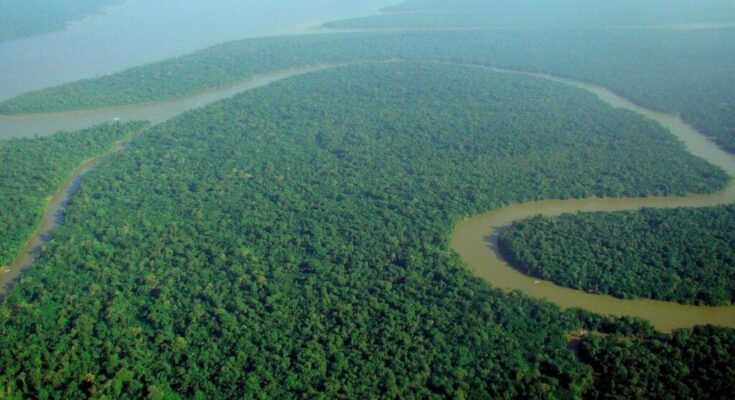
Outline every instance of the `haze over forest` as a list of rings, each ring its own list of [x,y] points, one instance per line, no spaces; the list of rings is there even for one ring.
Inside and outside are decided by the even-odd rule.
[[[36,1],[0,0],[0,273],[0,399],[445,399],[731,399],[735,389],[735,46],[735,2],[724,0],[423,0],[350,2],[345,0],[223,1],[84,0]]]

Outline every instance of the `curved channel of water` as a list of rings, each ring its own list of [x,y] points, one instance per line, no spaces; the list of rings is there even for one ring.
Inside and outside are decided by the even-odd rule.
[[[0,115],[0,139],[23,137],[44,136],[63,130],[70,131],[86,128],[95,125],[115,121],[147,120],[154,124],[162,122],[191,109],[202,107],[216,101],[228,98],[245,91],[264,86],[272,82],[298,75],[316,71],[326,68],[332,65],[314,65],[298,68],[286,69],[265,74],[260,74],[228,86],[212,89],[175,99],[152,103],[99,109],[49,114],[32,114],[17,116],[8,116]]]
[[[629,198],[598,198],[536,201],[516,204],[474,216],[459,223],[455,228],[450,238],[451,248],[458,252],[475,275],[487,280],[495,287],[512,290],[519,290],[532,297],[545,299],[564,308],[579,307],[596,313],[620,316],[626,315],[637,316],[648,320],[658,329],[664,332],[704,324],[711,324],[735,328],[735,306],[711,307],[684,305],[672,302],[645,299],[627,300],[562,287],[524,274],[513,268],[503,259],[498,250],[497,241],[499,234],[514,221],[540,214],[549,216],[582,211],[609,211],[632,210],[644,207],[666,208],[679,207],[704,207],[735,202],[735,182],[731,182],[724,190],[712,194],[663,197]],[[735,156],[724,151],[677,116],[654,111],[639,106],[601,87],[579,81],[541,74],[497,68],[489,68],[497,72],[520,74],[565,83],[594,93],[602,100],[615,107],[628,109],[657,121],[682,140],[690,152],[720,167],[730,175],[735,177]]]

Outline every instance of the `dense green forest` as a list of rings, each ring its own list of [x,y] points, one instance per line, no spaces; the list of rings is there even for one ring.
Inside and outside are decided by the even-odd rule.
[[[735,362],[735,330],[712,327],[698,327],[691,330],[680,330],[669,337],[638,340],[619,335],[601,336],[593,335],[580,346],[580,357],[595,369],[595,395],[589,397],[599,399],[731,399],[735,389]]]
[[[651,328],[635,320],[612,321],[578,311],[561,312],[554,305],[494,289],[472,275],[448,248],[447,235],[459,218],[508,203],[540,198],[711,191],[727,179],[722,172],[692,156],[663,128],[630,112],[613,109],[583,91],[552,82],[455,66],[423,63],[384,63],[332,69],[282,81],[188,113],[137,136],[126,151],[115,154],[86,176],[49,248],[0,306],[0,392],[11,398],[309,398],[578,398],[604,394],[605,386],[593,386],[593,370],[567,350],[566,333],[586,327],[636,335]],[[660,363],[692,361],[675,353],[660,355]],[[717,383],[704,365],[700,384]],[[735,357],[715,366],[732,371]],[[656,379],[656,371],[639,371]]]
[[[366,60],[385,60],[398,58],[412,60],[431,60],[490,65],[556,74],[598,83],[645,106],[668,112],[678,112],[707,135],[716,136],[719,142],[731,150],[735,150],[735,92],[729,89],[735,86],[735,29],[710,29],[686,31],[586,29],[545,29],[541,30],[485,30],[458,32],[418,32],[335,34],[246,40],[219,45],[190,55],[130,69],[120,73],[96,79],[84,80],[25,94],[0,103],[0,114],[62,111],[149,102],[181,96],[209,88],[231,84],[259,73],[308,65]]]
[[[592,0],[457,0],[452,1],[438,0],[410,0],[394,6],[384,8],[384,13],[372,16],[329,22],[326,26],[341,29],[407,29],[478,28],[515,28],[528,29],[570,27],[617,27],[658,26],[676,24],[719,23],[735,23],[735,4],[727,0],[619,0],[596,1]]]
[[[18,254],[22,245],[37,227],[45,210],[47,199],[58,191],[61,185],[69,178],[76,167],[84,161],[112,148],[113,144],[145,126],[145,123],[119,123],[103,125],[75,132],[60,132],[50,136],[37,138],[4,140],[0,141],[0,193],[0,265],[8,263]]]
[[[735,153],[735,94],[727,88],[735,87],[735,20],[735,2],[724,0],[616,0],[602,1],[580,0],[407,0],[397,5],[385,8],[382,14],[326,23],[327,27],[352,30],[382,30],[503,29],[514,33],[504,38],[498,34],[491,45],[480,51],[488,57],[483,63],[550,73],[589,81],[606,87],[644,106],[666,112],[679,114],[707,135],[713,136],[726,149]],[[507,54],[492,47],[511,48],[520,54]],[[454,46],[464,46],[464,40],[459,40]],[[710,25],[717,29],[701,29]]]
[[[68,22],[81,18],[86,15],[98,12],[105,7],[114,4],[119,3],[123,0],[56,0],[52,1],[40,0],[1,0],[0,5],[0,42],[4,41],[63,29]]]
[[[735,205],[719,207],[683,209],[645,209],[637,211],[566,214],[556,217],[539,216],[514,223],[500,235],[499,244],[502,253],[510,263],[528,274],[555,282],[560,285],[596,293],[604,293],[623,298],[641,297],[697,304],[723,305],[735,302]]]

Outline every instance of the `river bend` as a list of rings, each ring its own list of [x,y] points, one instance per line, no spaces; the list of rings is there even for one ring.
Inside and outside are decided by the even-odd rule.
[[[514,221],[540,215],[552,216],[583,211],[609,211],[634,210],[642,208],[705,207],[735,202],[735,182],[731,181],[723,190],[712,194],[637,198],[597,198],[562,200],[545,200],[514,204],[474,216],[459,223],[451,234],[450,241],[451,248],[459,253],[474,274],[490,282],[493,286],[509,290],[519,290],[531,297],[544,299],[565,308],[578,307],[600,314],[619,316],[627,315],[640,317],[648,320],[658,329],[665,332],[705,324],[711,324],[735,328],[735,306],[712,307],[706,306],[685,305],[673,302],[645,299],[620,299],[608,295],[592,294],[579,290],[567,288],[523,274],[509,265],[498,252],[498,235]],[[601,87],[583,82],[549,75],[498,68],[489,68],[497,72],[518,74],[565,83],[588,91],[596,95],[603,101],[617,108],[627,109],[657,121],[684,142],[689,152],[720,167],[730,175],[735,177],[735,156],[721,149],[709,139],[677,116],[646,109]]]

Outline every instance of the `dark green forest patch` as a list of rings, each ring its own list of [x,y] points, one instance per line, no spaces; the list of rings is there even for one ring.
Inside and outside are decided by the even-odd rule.
[[[113,144],[145,126],[145,123],[136,122],[123,124],[119,123],[98,126],[76,132],[60,132],[47,137],[24,139],[0,140],[0,147],[0,219],[0,265],[8,263],[17,255],[23,244],[38,226],[45,210],[48,198],[57,192],[63,183],[70,178],[75,168],[85,160],[91,158],[112,148]]]
[[[645,209],[637,211],[566,214],[556,217],[537,217],[513,223],[499,238],[500,251],[512,264],[526,273],[568,287],[625,298],[640,297],[696,304],[725,305],[735,302],[735,205],[718,207],[669,209]]]
[[[604,399],[730,399],[735,391],[735,382],[732,378],[735,374],[735,330],[707,326],[678,331],[666,337],[643,339],[633,339],[619,335],[602,336],[592,335],[580,345],[580,356],[592,366],[595,372],[595,394],[591,398]]]

